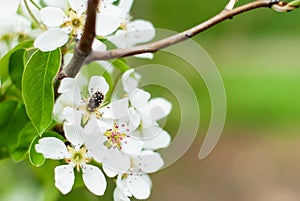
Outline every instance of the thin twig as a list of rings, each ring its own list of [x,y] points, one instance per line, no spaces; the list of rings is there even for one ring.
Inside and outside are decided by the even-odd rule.
[[[252,10],[263,7],[268,8],[275,4],[279,4],[279,0],[259,0],[237,7],[231,10],[224,10],[215,16],[204,22],[198,25],[180,33],[158,41],[125,49],[116,49],[104,52],[94,51],[87,55],[76,54],[77,49],[75,49],[75,53],[74,57],[79,57],[72,59],[79,63],[71,63],[68,71],[64,70],[61,73],[62,77],[74,77],[80,69],[81,65],[87,63],[98,60],[107,60],[130,56],[139,54],[144,53],[153,53],[163,48],[170,46],[188,39],[227,19],[229,19],[239,14]]]

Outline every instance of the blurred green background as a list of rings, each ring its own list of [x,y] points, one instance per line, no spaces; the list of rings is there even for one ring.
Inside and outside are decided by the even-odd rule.
[[[289,13],[278,13],[268,8],[261,8],[235,17],[211,28],[193,38],[198,43],[209,53],[216,65],[223,79],[227,96],[227,117],[224,131],[220,140],[213,152],[204,160],[198,160],[198,154],[210,117],[210,108],[208,92],[203,81],[191,74],[186,75],[198,95],[201,112],[201,120],[199,134],[193,145],[185,155],[172,166],[153,175],[153,190],[150,200],[155,201],[165,200],[214,201],[296,201],[300,200],[300,138],[299,134],[300,126],[300,71],[299,67],[300,37],[300,9]],[[226,0],[205,1],[201,0],[189,0],[185,1],[175,0],[136,0],[132,13],[134,17],[150,20],[156,27],[179,32],[208,19],[223,9],[227,2]],[[48,186],[50,194],[43,195],[41,191],[42,185],[48,182],[36,176],[36,170],[38,175],[53,174],[51,164],[49,168],[34,168],[24,162],[16,165],[10,161],[0,161],[0,175],[3,179],[0,185],[0,201],[30,201],[49,200],[57,195],[59,200],[111,200],[111,198],[98,198],[92,195],[84,188],[77,189],[67,196],[60,196],[51,182]],[[179,64],[158,53],[153,61],[135,60],[128,60],[135,65],[150,63],[167,63],[175,69],[183,68]],[[171,133],[176,130],[176,120],[171,118],[167,123],[167,128]],[[241,0],[239,4],[250,2]]]

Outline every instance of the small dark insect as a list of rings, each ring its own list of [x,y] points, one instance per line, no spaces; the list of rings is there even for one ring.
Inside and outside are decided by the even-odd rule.
[[[95,92],[89,100],[88,107],[88,111],[92,112],[93,111],[97,108],[100,107],[100,106],[103,102],[104,101],[104,97],[103,93],[100,92],[100,91],[96,91],[98,92]]]

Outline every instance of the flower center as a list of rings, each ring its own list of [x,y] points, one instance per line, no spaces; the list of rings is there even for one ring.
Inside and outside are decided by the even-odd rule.
[[[68,146],[67,148],[71,156],[70,158],[66,158],[65,161],[68,163],[74,163],[75,166],[78,172],[80,169],[80,165],[84,163],[87,163],[91,161],[91,158],[86,155],[87,151],[85,147],[83,147],[78,150],[77,150],[72,147]]]
[[[98,91],[96,92],[95,92],[89,100],[88,106],[88,110],[89,112],[93,112],[96,108],[101,107],[99,106],[103,103],[104,99],[104,94],[102,92]]]
[[[73,27],[77,28],[81,26],[81,20],[78,18],[72,19],[72,20],[71,24],[72,22],[72,27]]]
[[[104,134],[107,138],[106,145],[108,148],[114,147],[112,148],[116,148],[120,150],[122,149],[122,143],[125,138],[129,137],[129,136],[125,134],[120,131],[117,125],[115,125],[113,129],[111,129],[107,130]],[[126,142],[127,141],[123,142],[126,143]]]

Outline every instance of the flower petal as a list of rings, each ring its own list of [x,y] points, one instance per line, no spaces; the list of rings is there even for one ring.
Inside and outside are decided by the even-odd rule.
[[[69,0],[70,7],[80,15],[84,12],[86,11],[87,7],[87,0]]]
[[[127,24],[128,34],[130,34],[130,38],[132,38],[133,42],[136,43],[141,43],[146,42],[152,40],[155,36],[155,31],[154,27],[151,22],[145,20],[137,19],[138,20],[131,21],[131,22]]]
[[[127,153],[125,154],[133,155],[135,156],[140,154],[143,147],[144,143],[143,141],[137,139],[133,139],[133,137],[127,137],[129,138],[125,138],[122,142],[122,152]]]
[[[151,186],[149,186],[149,183],[144,180],[142,176],[130,175],[127,179],[127,185],[131,192],[134,197],[138,199],[146,199],[150,196],[151,190],[150,191]]]
[[[62,79],[62,80],[58,89],[58,93],[64,93],[72,90],[75,86],[75,79],[73,78],[66,78]]]
[[[168,146],[170,144],[171,140],[171,136],[166,131],[162,130],[163,131],[159,132],[160,133],[152,138],[148,138],[144,140],[144,148],[146,149],[150,149],[154,150],[164,148]]]
[[[0,0],[0,6],[1,4],[0,8],[1,18],[5,18],[11,15],[16,14],[16,12],[19,6],[20,0]]]
[[[170,102],[163,98],[154,98],[150,100],[149,103],[148,110],[149,108],[149,113],[151,116],[153,120],[157,120],[161,119],[165,117],[171,112],[172,108],[172,104]]]
[[[115,177],[115,176],[119,173],[110,168],[104,165],[103,166],[103,170],[107,176],[111,178]]]
[[[132,105],[136,108],[141,108],[146,105],[146,104],[150,98],[151,97],[150,93],[147,92],[143,90],[139,89],[135,89],[130,96],[130,101]]]
[[[114,201],[130,201],[130,199],[126,196],[124,192],[122,191],[117,187],[116,187],[113,194],[114,197]]]
[[[46,52],[55,50],[57,48],[62,46],[67,43],[67,42],[69,38],[64,32],[59,29],[57,29],[53,28],[55,29],[50,29],[47,31],[43,33],[35,39],[34,43],[34,47],[39,48],[41,51]]]
[[[107,48],[105,44],[100,41],[96,39],[95,38],[92,45],[92,49],[96,51],[106,51]]]
[[[65,132],[65,136],[68,141],[77,148],[79,149],[82,145],[83,143],[81,137],[80,137],[83,133],[84,132],[82,127],[81,127],[79,123],[78,125],[72,124],[67,124],[65,123],[63,127],[63,128]]]
[[[104,165],[114,171],[119,173],[120,174],[127,172],[130,166],[130,161],[128,157],[128,156],[123,155],[118,149],[114,148],[110,148],[109,150],[109,154],[108,154],[103,161],[103,165]]]
[[[137,165],[138,169],[143,171],[145,173],[152,173],[157,171],[164,166],[164,162],[159,153],[154,152],[149,150],[146,151],[143,151],[141,155],[133,159],[134,163]]]
[[[44,7],[40,12],[42,22],[47,26],[52,27],[58,27],[63,24],[66,17],[62,9],[55,7]]]
[[[67,4],[68,2],[64,0],[43,0],[47,6],[56,7],[60,8],[64,10],[67,10]]]
[[[138,84],[138,82],[141,77],[138,73],[134,72],[134,69],[129,69],[131,70],[127,70],[122,76],[122,83],[124,91],[130,94],[137,88]]]
[[[106,36],[116,31],[119,27],[121,23],[120,19],[118,19],[116,15],[111,14],[107,12],[104,12],[97,14],[96,29],[96,35],[101,36]]]
[[[85,164],[83,168],[82,167],[83,175],[83,180],[86,186],[90,191],[96,195],[100,196],[103,195],[106,189],[107,183],[105,177],[102,172],[98,167],[91,165]]]
[[[90,94],[91,95],[93,95],[95,92],[100,91],[105,96],[109,89],[109,86],[106,81],[104,77],[100,76],[92,76],[90,80],[88,89]]]
[[[72,165],[60,165],[55,168],[55,186],[64,194],[66,194],[70,192],[74,183],[75,178],[74,173],[74,171]]]
[[[120,1],[119,5],[118,5],[121,10],[126,13],[128,13],[130,10],[133,4],[133,0],[120,0]]]
[[[35,145],[35,148],[37,152],[43,154],[45,158],[54,159],[54,160],[58,160],[71,157],[64,143],[60,140],[54,137],[46,137],[41,139],[40,139],[38,144]]]
[[[134,57],[146,59],[153,59],[154,55],[153,53],[144,53],[140,54],[134,55]]]
[[[130,128],[128,128],[132,131],[136,129],[137,129],[141,122],[141,118],[140,117],[136,111],[133,107],[130,107],[128,110],[128,114],[130,122]]]

